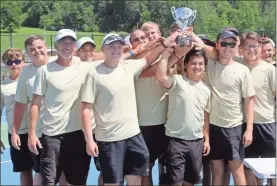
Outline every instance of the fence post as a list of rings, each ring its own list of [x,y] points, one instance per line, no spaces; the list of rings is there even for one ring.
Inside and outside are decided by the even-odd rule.
[[[12,32],[10,32],[10,48],[13,48],[13,43],[12,36]]]
[[[51,49],[51,52],[50,53],[52,57],[52,33],[50,36]]]

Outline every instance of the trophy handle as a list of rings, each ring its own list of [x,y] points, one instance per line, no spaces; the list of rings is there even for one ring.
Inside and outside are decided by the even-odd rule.
[[[190,27],[191,25],[191,24],[194,20],[196,17],[197,11],[195,10],[192,11],[192,16],[188,19],[190,19],[189,22]]]
[[[171,10],[172,14],[174,19],[176,20],[175,12],[176,8],[174,7],[172,7]]]

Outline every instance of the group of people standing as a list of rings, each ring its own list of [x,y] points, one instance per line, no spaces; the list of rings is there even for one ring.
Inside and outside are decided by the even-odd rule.
[[[109,33],[102,39],[101,52],[95,52],[96,45],[92,39],[85,37],[77,40],[76,33],[69,29],[58,30],[55,40],[57,59],[50,61],[47,54],[45,41],[39,36],[29,36],[25,42],[25,49],[33,64],[24,67],[24,53],[18,49],[12,48],[5,51],[2,57],[10,75],[1,82],[1,109],[6,106],[10,148],[14,172],[20,172],[22,185],[52,185],[57,184],[86,185],[91,159],[93,156],[95,165],[99,173],[98,185],[123,185],[125,180],[128,185],[153,185],[152,169],[157,159],[160,167],[159,181],[161,185],[190,185],[201,183],[201,173],[203,169],[203,185],[218,185],[229,184],[231,173],[236,185],[258,185],[262,183],[250,170],[243,166],[243,159],[249,157],[275,157],[276,146],[275,69],[273,62],[275,44],[269,38],[262,38],[255,32],[242,33],[240,37],[237,29],[231,27],[225,28],[217,35],[216,42],[212,42],[206,36],[194,34],[192,26],[182,30],[176,24],[172,24],[170,36],[166,38],[162,37],[159,27],[156,23],[146,22],[138,29],[131,32],[125,40],[115,33]],[[190,37],[192,41],[191,45],[180,46],[176,44],[176,36]],[[36,173],[33,180],[32,168]]]

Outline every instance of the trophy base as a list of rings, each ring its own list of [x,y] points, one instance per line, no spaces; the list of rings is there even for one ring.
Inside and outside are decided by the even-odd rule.
[[[180,35],[176,37],[176,41],[175,39],[177,45],[181,47],[184,46],[191,47],[192,43],[192,39],[191,36],[180,36]]]

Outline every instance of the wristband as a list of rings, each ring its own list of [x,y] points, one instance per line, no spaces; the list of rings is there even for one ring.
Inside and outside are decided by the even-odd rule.
[[[134,55],[133,51],[131,50],[128,51],[131,57],[135,56]]]

